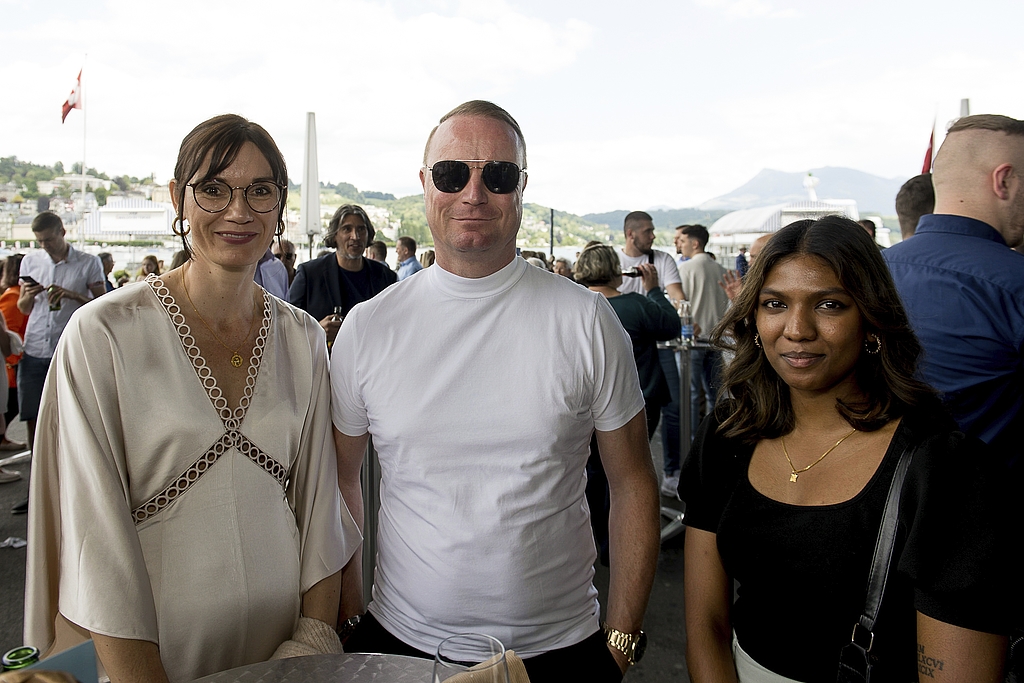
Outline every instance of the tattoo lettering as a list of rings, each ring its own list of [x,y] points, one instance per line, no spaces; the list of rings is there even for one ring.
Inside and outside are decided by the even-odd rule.
[[[944,667],[944,660],[937,659],[926,654],[924,645],[918,642],[918,670],[921,675],[934,679],[936,671],[943,671]]]

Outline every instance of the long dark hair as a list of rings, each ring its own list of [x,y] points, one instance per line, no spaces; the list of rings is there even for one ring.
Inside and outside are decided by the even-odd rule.
[[[337,248],[337,243],[336,236],[345,217],[349,215],[354,215],[360,218],[364,223],[367,230],[367,245],[373,242],[376,233],[371,221],[367,213],[363,207],[352,204],[346,204],[339,207],[332,217],[324,236],[323,242],[326,247],[333,248]]]
[[[836,409],[851,426],[864,431],[875,431],[913,406],[938,403],[934,389],[913,377],[922,348],[912,330],[888,268],[866,230],[851,220],[835,215],[819,219],[798,221],[780,230],[765,244],[745,277],[741,292],[712,334],[712,343],[734,351],[735,357],[724,371],[722,393],[728,392],[734,400],[732,413],[724,418],[719,429],[726,436],[750,443],[766,438],[775,438],[791,431],[795,422],[788,387],[770,365],[761,348],[755,344],[757,304],[767,275],[782,260],[793,255],[809,255],[820,259],[832,269],[845,290],[852,296],[862,317],[865,333],[877,336],[882,346],[877,354],[862,351],[855,370],[855,379],[866,398],[856,403],[837,400]]]
[[[3,291],[18,284],[20,273],[20,265],[24,255],[20,253],[16,253],[7,257],[4,262],[2,272],[2,279],[0,279],[0,291]]]
[[[265,157],[271,169],[275,183],[282,187],[282,194],[277,217],[278,228],[277,235],[283,234],[285,226],[283,217],[287,200],[288,177],[285,160],[274,140],[263,127],[236,114],[224,114],[212,118],[196,126],[182,141],[174,172],[177,213],[173,229],[175,233],[181,236],[184,250],[191,259],[191,250],[186,238],[183,215],[187,185],[208,161],[209,165],[203,177],[195,178],[196,183],[215,177],[233,163],[242,147],[248,142],[253,143]]]

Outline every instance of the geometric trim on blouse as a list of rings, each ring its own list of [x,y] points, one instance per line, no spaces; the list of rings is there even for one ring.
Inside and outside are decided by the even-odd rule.
[[[165,285],[152,274],[146,279],[166,311],[177,331],[184,351],[189,359],[208,397],[224,425],[226,431],[213,445],[163,490],[133,510],[132,514],[136,525],[142,523],[170,505],[195,484],[204,473],[227,451],[234,448],[277,481],[285,489],[287,481],[287,469],[279,462],[261,449],[240,431],[253,395],[270,326],[271,303],[265,289],[263,318],[247,371],[246,385],[238,406],[231,410],[201,352],[179,307]]]

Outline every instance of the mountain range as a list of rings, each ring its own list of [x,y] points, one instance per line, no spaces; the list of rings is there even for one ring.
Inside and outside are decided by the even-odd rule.
[[[895,196],[907,178],[884,178],[853,169],[838,167],[824,167],[810,170],[810,174],[819,179],[816,189],[818,199],[855,199],[861,214],[872,213],[888,216],[895,216]],[[748,182],[728,193],[704,202],[695,208],[707,211],[735,210],[807,200],[808,194],[802,183],[808,174],[799,172],[785,172],[772,169],[764,169]]]

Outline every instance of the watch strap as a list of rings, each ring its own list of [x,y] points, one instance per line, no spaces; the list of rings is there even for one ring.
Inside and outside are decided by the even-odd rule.
[[[630,665],[635,664],[637,660],[636,655],[636,647],[642,636],[642,631],[632,634],[620,631],[610,626],[602,621],[601,625],[605,635],[606,641],[609,645],[622,653],[627,659]]]

